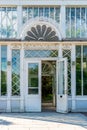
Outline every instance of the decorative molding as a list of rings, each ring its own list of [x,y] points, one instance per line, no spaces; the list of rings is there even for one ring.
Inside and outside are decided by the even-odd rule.
[[[16,44],[11,44],[11,49],[21,49],[22,48],[22,44],[20,43],[14,43]]]

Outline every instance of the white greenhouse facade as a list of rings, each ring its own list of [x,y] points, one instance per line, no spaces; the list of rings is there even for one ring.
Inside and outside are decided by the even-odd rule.
[[[54,111],[62,113],[73,112],[82,112],[87,111],[87,0],[27,0],[0,0],[0,112],[33,112],[50,111]]]

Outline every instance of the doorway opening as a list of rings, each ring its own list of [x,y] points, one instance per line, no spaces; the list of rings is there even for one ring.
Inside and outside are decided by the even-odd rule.
[[[42,61],[42,111],[56,111],[56,61]]]

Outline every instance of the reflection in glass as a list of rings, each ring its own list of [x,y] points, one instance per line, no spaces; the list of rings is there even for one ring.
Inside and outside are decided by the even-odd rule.
[[[87,12],[87,8],[84,7],[78,8],[79,7],[75,8],[74,7],[72,8],[67,7],[66,10],[66,37],[71,38],[80,38],[78,37],[84,38],[85,37],[86,39],[87,35],[87,28],[86,30],[87,24],[87,18],[86,20]]]
[[[54,8],[50,8],[50,18],[54,19]]]
[[[81,95],[82,94],[81,87],[82,82],[81,77],[81,46],[76,46],[76,95]]]
[[[80,37],[80,8],[76,8],[76,37]]]
[[[44,16],[47,17],[49,17],[49,8],[45,8]]]
[[[75,8],[71,8],[71,37],[75,37]]]
[[[55,21],[59,23],[60,21],[60,8],[50,7],[43,7],[45,8],[41,7],[33,7],[35,8],[31,7],[23,7],[23,23],[27,22],[29,19],[36,17],[45,17],[49,18],[50,17],[52,19],[57,20]]]
[[[35,92],[38,92],[38,63],[29,63],[28,66],[28,94],[38,94]]]
[[[34,17],[37,17],[38,15],[38,8],[34,8]]]
[[[13,7],[0,7],[0,37],[3,38],[13,38],[17,36],[17,8]]]
[[[83,95],[87,95],[87,46],[84,46],[83,49]]]
[[[66,37],[69,37],[67,38],[71,37],[71,23],[70,25],[71,21],[71,12],[70,8],[66,8]]]
[[[54,12],[55,18],[55,19],[59,24],[60,20],[60,8],[55,8],[55,14]]]
[[[43,16],[43,8],[39,8],[39,17]]]
[[[6,95],[7,93],[7,46],[1,46],[1,95]]]

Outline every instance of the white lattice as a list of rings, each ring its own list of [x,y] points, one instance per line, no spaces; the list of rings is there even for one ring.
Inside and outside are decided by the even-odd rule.
[[[33,57],[31,58],[36,57],[58,57],[58,51],[56,50],[25,50],[25,58],[28,58]]]
[[[68,95],[71,95],[71,50],[63,50],[63,57],[67,57],[68,61]]]
[[[20,95],[20,51],[18,50],[13,50],[12,53],[12,95]]]

